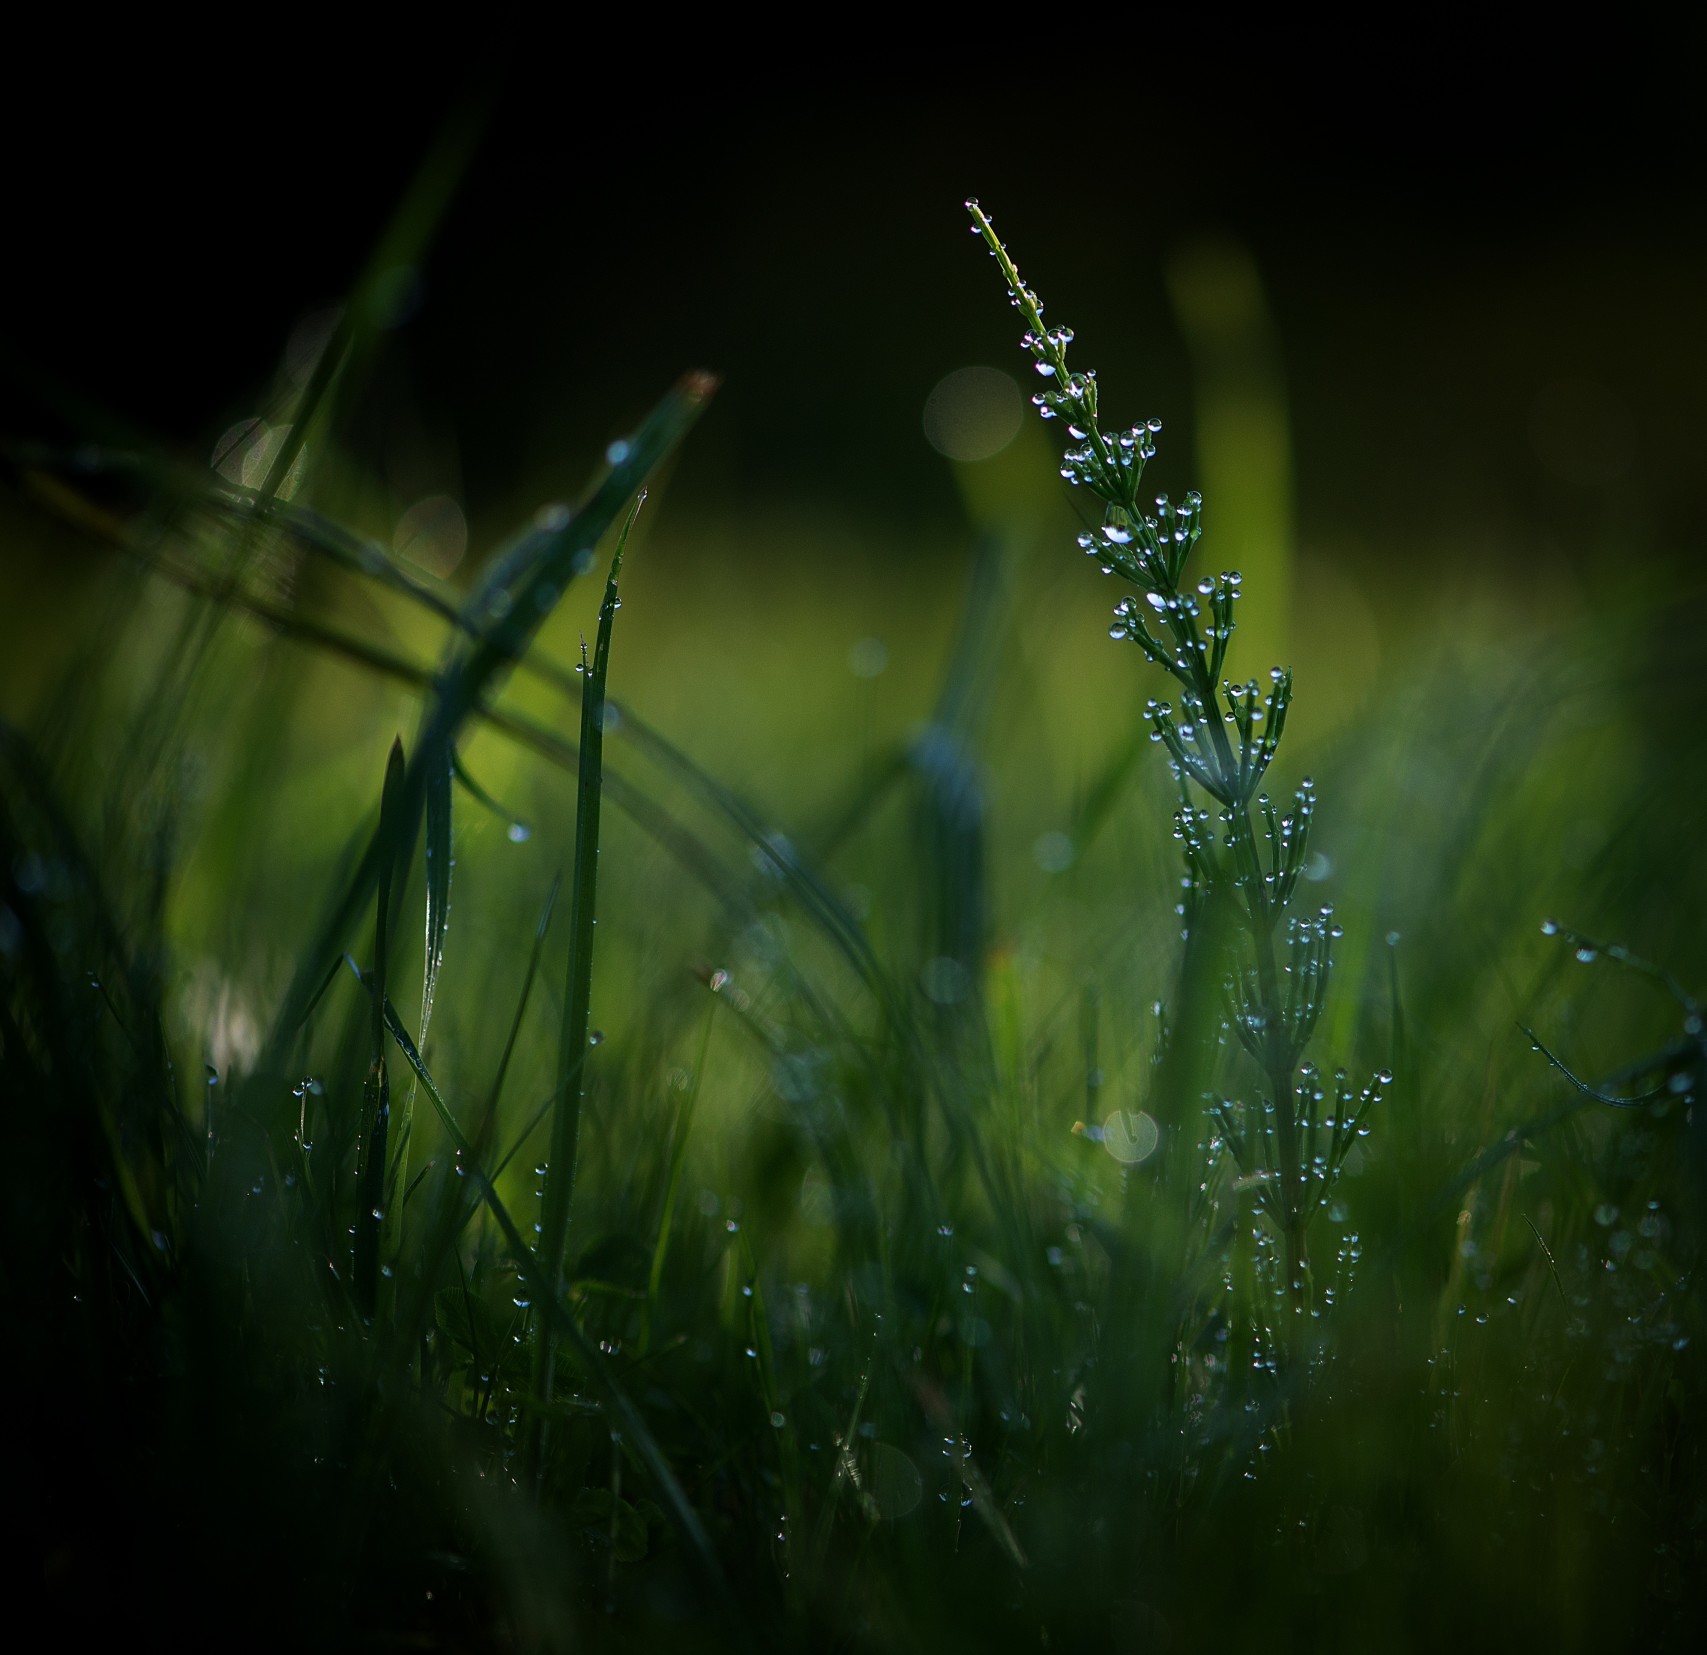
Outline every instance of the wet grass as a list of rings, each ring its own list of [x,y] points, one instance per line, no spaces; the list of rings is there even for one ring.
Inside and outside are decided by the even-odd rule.
[[[805,604],[769,621],[787,684],[720,706],[584,579],[713,388],[686,380],[630,438],[574,509],[544,510],[464,594],[278,494],[278,455],[252,488],[141,462],[9,455],[5,533],[99,557],[106,599],[67,617],[50,684],[0,739],[0,1067],[7,1110],[4,1311],[31,1586],[66,1629],[156,1623],[186,1639],[427,1647],[682,1649],[1182,1646],[1208,1635],[1357,1649],[1437,1646],[1447,1636],[1567,1648],[1686,1643],[1699,1616],[1701,739],[1654,710],[1684,705],[1700,676],[1699,588],[1626,586],[1579,618],[1546,621],[1496,595],[1328,735],[1264,743],[1256,698],[1213,703],[1238,718],[1246,764],[1143,709],[1167,646],[1025,648],[1081,559],[993,518],[971,565],[953,638],[934,652],[896,617],[887,710],[846,717],[850,675]],[[1254,769],[1288,773],[1291,740],[1321,780],[1322,820],[1268,869],[1317,925],[1289,960],[1317,986],[1281,1007],[1283,921],[1255,907],[1228,868],[1270,854]],[[1366,1110],[1303,1069],[1305,1036],[1352,1072],[1391,1073]],[[1171,825],[1169,756],[1232,820]],[[736,628],[752,594],[711,594],[677,637]],[[1183,564],[1139,585],[1190,643]],[[1610,937],[1662,964],[1661,981],[1557,925]],[[1300,721],[1333,665],[1299,662]],[[592,607],[595,642],[576,672],[575,619]],[[636,527],[623,578],[638,585],[649,549]],[[1318,893],[1334,890],[1334,973]]]

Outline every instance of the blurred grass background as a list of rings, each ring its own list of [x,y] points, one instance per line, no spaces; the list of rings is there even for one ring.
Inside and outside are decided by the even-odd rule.
[[[1164,418],[1156,487],[1206,494],[1205,566],[1245,571],[1238,670],[1289,660],[1299,683],[1280,779],[1318,778],[1317,873],[1348,931],[1319,1045],[1400,1078],[1345,1194],[1370,1259],[1345,1328],[1349,1440],[1301,1424],[1286,1514],[1311,1512],[1304,1550],[1254,1563],[1247,1623],[1307,1627],[1321,1593],[1336,1598],[1344,1647],[1397,1612],[1426,1636],[1428,1576],[1450,1570],[1490,1627],[1548,1590],[1550,1630],[1573,1648],[1691,1622],[1702,1513],[1695,1461],[1694,1126],[1585,1110],[1503,1156],[1507,1137],[1571,1101],[1516,1025],[1527,1022],[1581,1073],[1604,1074],[1676,1035],[1678,1008],[1602,962],[1586,972],[1539,932],[1545,916],[1621,941],[1701,987],[1702,666],[1707,230],[1693,39],[1628,85],[1467,69],[1435,96],[1331,53],[1314,66],[1331,99],[1301,101],[1250,57],[1145,90],[1131,165],[1104,166],[1037,109],[1033,74],[842,91],[684,81],[644,94],[627,121],[500,51],[486,64],[328,65],[304,54],[228,83],[92,78],[52,152],[10,130],[33,256],[10,264],[0,432],[8,443],[141,449],[202,472],[245,421],[272,418],[434,142],[446,145],[444,210],[389,287],[390,316],[311,442],[294,500],[369,537],[454,596],[543,501],[570,497],[681,370],[708,367],[725,383],[642,510],[622,589],[612,693],[815,862],[900,981],[917,982],[961,923],[984,974],[1003,1109],[1095,1281],[1094,1206],[1127,1200],[1123,1169],[1069,1130],[1098,1103],[1146,1101],[1156,999],[1171,991],[1175,861],[1165,769],[1142,731],[1150,675],[1105,638],[1112,593],[1071,543],[1080,524],[1043,427],[1007,417],[1032,388],[995,275],[965,233],[959,200],[976,192],[1123,415]],[[431,666],[445,630],[416,606],[285,544],[253,575],[275,618],[205,611],[34,488],[27,464],[0,496],[0,713],[41,742],[120,911],[144,900],[170,828],[166,1009],[179,1060],[240,1074],[259,1044],[354,827],[369,818],[386,747],[417,718],[411,691],[301,641],[305,622]],[[771,1297],[843,1272],[835,1180],[796,1135],[801,1064],[836,1064],[795,974],[862,1028],[866,991],[693,783],[618,725],[607,759],[698,846],[712,885],[619,811],[608,812],[594,1022],[603,1033],[577,1233],[627,1238],[655,1202],[687,1072],[701,1085],[683,1208],[694,1259],[735,1258],[734,1222]],[[493,1071],[544,890],[567,861],[574,779],[489,729],[463,744],[468,770],[528,831],[459,796],[456,885],[433,1062],[471,1094]],[[1080,1470],[1031,1484],[1027,1538],[1061,1577],[1029,1601],[1043,1625],[1153,1635],[1216,1570],[1219,1541],[1179,1519],[1177,1589],[1072,1510]],[[867,1637],[959,1635],[894,1523]],[[551,1015],[518,1047],[507,1128],[552,1085]],[[734,1016],[706,1022],[704,976],[720,968],[787,1039],[769,1052]],[[595,625],[590,582],[546,622],[539,653],[567,665]],[[523,674],[504,704],[572,737],[574,700]],[[103,474],[76,479],[103,511],[146,525],[149,493]],[[959,787],[978,833],[931,841],[919,810]],[[737,1266],[674,1284],[736,1327]],[[967,1197],[980,1260],[999,1276],[1001,1228]],[[527,1624],[527,1566],[511,1559],[509,1612]],[[734,1378],[722,1384],[709,1416],[747,1421]],[[538,1152],[527,1149],[504,1184],[520,1208]],[[1555,1284],[1570,1327],[1536,1325]],[[546,1002],[561,1003],[561,949],[550,949]],[[213,538],[174,565],[215,569]],[[1454,1444],[1432,1462],[1409,1428]],[[920,741],[932,719],[965,749]]]

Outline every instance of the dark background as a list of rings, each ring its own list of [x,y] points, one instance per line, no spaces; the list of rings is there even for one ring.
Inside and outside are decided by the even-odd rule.
[[[1700,28],[1581,41],[1430,32],[1394,16],[1365,37],[1244,28],[1215,15],[1192,30],[1143,17],[1129,43],[1068,27],[1051,47],[993,41],[897,82],[907,51],[872,42],[830,64],[805,60],[805,43],[769,37],[665,54],[646,38],[460,40],[354,56],[325,37],[218,35],[195,50],[148,34],[65,46],[49,100],[14,60],[4,295],[5,436],[143,435],[198,460],[269,382],[294,323],[343,294],[450,111],[480,108],[482,137],[421,271],[420,301],[343,435],[379,455],[399,422],[421,435],[486,540],[527,493],[572,492],[602,449],[684,368],[712,367],[726,385],[681,462],[677,496],[718,511],[779,499],[884,528],[954,516],[949,472],[919,437],[917,410],[940,374],[967,362],[1022,363],[994,273],[965,232],[961,197],[976,194],[1129,418],[1165,409],[1175,431],[1189,430],[1191,379],[1160,274],[1168,249],[1207,232],[1249,247],[1269,291],[1292,401],[1300,528],[1355,559],[1448,542],[1507,561],[1589,555],[1635,513],[1646,545],[1682,551],[1707,527],[1698,460],[1707,438],[1702,280],[1707,274]]]

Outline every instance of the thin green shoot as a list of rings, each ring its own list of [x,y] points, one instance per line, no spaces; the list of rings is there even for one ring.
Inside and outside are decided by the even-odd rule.
[[[373,1319],[377,1308],[381,1236],[386,1217],[387,1187],[387,1148],[390,1114],[390,1090],[385,1059],[386,1046],[383,1007],[386,998],[391,887],[404,853],[400,817],[405,768],[401,738],[397,738],[390,749],[383,788],[379,828],[375,840],[378,864],[374,964],[371,976],[372,1008],[370,1070],[363,1089],[363,1157],[358,1179],[359,1201],[356,1226],[353,1278],[357,1304],[365,1318]]]
[[[583,661],[586,677],[582,699],[574,861],[571,889],[569,960],[549,1165],[542,1204],[540,1252],[547,1265],[553,1296],[562,1290],[578,1151],[586,1059],[589,1040],[603,772],[602,768],[605,703],[615,612],[620,606],[618,580],[630,533],[646,496],[644,489],[637,495],[617,540],[599,613],[596,640],[590,663]],[[550,1403],[555,1375],[556,1336],[549,1322],[541,1328],[536,1347],[533,1398],[541,1408]],[[532,1446],[536,1454],[543,1448],[543,1413],[537,1413]]]

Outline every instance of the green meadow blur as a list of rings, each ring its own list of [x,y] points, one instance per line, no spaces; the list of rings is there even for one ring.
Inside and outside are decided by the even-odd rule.
[[[1704,986],[1703,735],[1702,226],[1553,201],[1461,228],[1422,183],[1359,223],[1335,197],[1261,209],[1186,156],[1165,198],[1200,197],[1181,225],[1105,226],[1092,195],[917,133],[915,178],[827,138],[734,191],[689,187],[679,268],[658,273],[671,232],[636,225],[594,246],[517,226],[515,184],[447,138],[389,224],[349,222],[355,345],[315,410],[305,402],[344,295],[264,285],[241,337],[246,383],[204,368],[151,431],[146,386],[68,382],[30,360],[0,496],[0,708],[61,814],[12,799],[13,890],[52,888],[56,832],[81,846],[115,951],[150,961],[181,1114],[213,1159],[266,1112],[268,1034],[318,920],[373,832],[392,738],[412,749],[455,606],[543,505],[580,499],[679,372],[722,375],[699,424],[650,481],[626,552],[613,637],[590,1055],[571,1237],[579,1307],[661,1440],[753,1625],[780,1647],[952,1647],[997,1639],[1182,1645],[1202,1624],[1350,1648],[1435,1641],[1459,1620],[1576,1649],[1689,1639],[1702,1560],[1699,1029],[1665,985],[1607,955],[1620,944],[1694,993]],[[112,1348],[8,1265],[8,1291],[95,1408],[108,1360],[153,1374],[138,1460],[91,1427],[85,1476],[113,1454],[130,1513],[149,1477],[201,1491],[165,1499],[181,1542],[240,1584],[253,1564],[216,1537],[223,1511],[285,1545],[351,1480],[368,1504],[309,1546],[289,1625],[550,1647],[756,1647],[712,1617],[659,1491],[575,1396],[539,1519],[516,1491],[502,1362],[477,1349],[482,1316],[523,1332],[527,1297],[486,1221],[468,1222],[441,1279],[475,1295],[388,1368],[293,1275],[296,1143],[360,1083],[363,991],[338,971],[291,1056],[312,1081],[295,1138],[229,1152],[257,1181],[195,1203],[139,1170],[113,1228],[162,1226],[165,1292]],[[1155,488],[1205,496],[1199,570],[1243,573],[1232,674],[1291,664],[1298,688],[1272,790],[1317,783],[1310,880],[1345,930],[1313,1052],[1392,1082],[1315,1238],[1328,1301],[1285,1383],[1217,1373],[1214,1351],[1248,1290],[1240,1244],[1185,1221],[1206,1119],[1160,1058],[1160,1024],[1203,1033],[1220,1013],[1182,974],[1173,783],[1144,711],[1160,676],[1108,631],[1116,584],[1074,545],[1088,510],[1063,481],[1015,316],[959,205],[974,188],[1122,422],[1160,416]],[[582,663],[595,635],[608,538],[458,744],[449,929],[425,1061],[467,1126],[503,1061],[543,906],[573,862]],[[495,1110],[496,1190],[526,1230],[538,1208],[567,969],[561,897]],[[216,1463],[244,1443],[240,1391],[265,1359],[333,1376],[349,1414],[261,1432],[252,1476]],[[128,1541],[57,1489],[38,1562],[60,1612]],[[406,1228],[454,1197],[457,1155],[417,1095]],[[420,1019],[424,882],[417,851],[390,973],[404,1022]],[[292,513],[253,533],[217,501],[273,475]],[[1164,1289],[1222,1246],[1228,1287],[1178,1314]],[[1587,1098],[1533,1043],[1613,1094],[1663,1076],[1658,1097],[1626,1110]],[[172,1157],[115,1127],[101,1155],[151,1168]],[[390,1483],[341,1441],[381,1419]],[[283,1308],[264,1339],[213,1341],[219,1315],[262,1328],[273,1288]],[[53,1069],[9,1012],[17,1071]],[[253,1269],[196,1271],[215,1234]],[[341,945],[369,964],[371,916]],[[175,1541],[135,1549],[169,1575]],[[899,169],[909,134],[873,140]],[[300,418],[301,458],[273,465]]]

